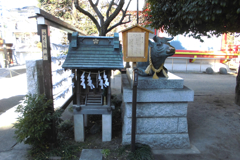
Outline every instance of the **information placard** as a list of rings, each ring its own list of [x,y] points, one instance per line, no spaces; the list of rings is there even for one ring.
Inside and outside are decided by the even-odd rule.
[[[145,32],[128,32],[127,35],[127,41],[128,45],[127,50],[127,58],[145,58]]]

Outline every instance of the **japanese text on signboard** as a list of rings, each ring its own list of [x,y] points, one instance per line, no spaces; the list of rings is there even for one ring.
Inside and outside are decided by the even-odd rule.
[[[128,38],[127,37],[128,43],[127,51],[127,55],[128,59],[130,57],[143,57],[144,59],[145,47],[144,49],[145,45],[144,43],[145,41],[145,33],[139,32],[129,32],[127,36]]]
[[[43,56],[43,60],[48,60],[47,47],[47,33],[46,29],[42,29],[42,51],[43,55],[41,56]]]

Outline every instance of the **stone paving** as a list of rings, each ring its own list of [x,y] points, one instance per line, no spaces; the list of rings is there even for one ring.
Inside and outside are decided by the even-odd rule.
[[[16,140],[14,137],[14,133],[15,129],[13,128],[13,124],[18,116],[19,115],[15,112],[16,108],[27,92],[26,86],[26,75],[24,71],[25,70],[24,66],[20,66],[16,67],[12,67],[11,70],[16,71],[20,71],[19,74],[14,73],[12,74],[12,78],[10,78],[10,74],[9,69],[0,69],[0,143],[0,160],[26,160],[27,152],[30,146],[23,144],[17,144]]]

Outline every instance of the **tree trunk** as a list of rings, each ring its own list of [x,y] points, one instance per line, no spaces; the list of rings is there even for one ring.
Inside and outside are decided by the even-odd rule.
[[[99,36],[106,36],[107,32],[107,27],[104,25],[103,25],[100,27]]]
[[[236,78],[236,82],[235,95],[235,103],[240,106],[240,65],[238,69],[238,74]]]

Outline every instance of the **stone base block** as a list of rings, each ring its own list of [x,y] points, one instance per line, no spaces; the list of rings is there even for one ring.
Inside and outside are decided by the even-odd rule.
[[[159,77],[159,79],[153,79],[152,76],[138,76],[138,84],[137,88],[142,89],[170,89],[183,88],[183,79],[169,72],[168,73],[168,78],[163,77]],[[125,71],[127,71],[128,82],[129,81],[132,89],[133,86],[133,73],[132,68],[129,68]]]
[[[137,91],[136,117],[136,143],[139,143],[149,145],[152,149],[156,150],[165,149],[188,149],[191,147],[189,138],[188,134],[187,111],[188,102],[193,101],[194,97],[194,92],[190,89],[185,86],[180,87],[183,81],[179,79],[173,82],[170,78],[158,79],[159,80],[147,79],[150,77],[140,77],[140,81],[144,82],[143,86],[148,85],[145,82],[149,81],[153,86],[149,85],[145,88],[140,87]],[[123,75],[123,89],[122,116],[123,120],[122,141],[122,145],[131,144],[132,111],[132,89],[126,75]]]
[[[174,155],[172,154],[179,155],[185,155],[196,154],[200,154],[200,152],[195,146],[191,144],[191,147],[186,149],[168,149],[154,150],[153,148],[152,153],[155,155],[165,155],[169,154]]]
[[[157,150],[158,149],[181,149],[185,148],[186,149],[191,147],[188,134],[140,134],[142,135],[137,134],[136,137],[136,143],[139,143],[148,145],[153,149]],[[122,145],[132,144],[131,143],[131,135],[123,135],[122,140]]]
[[[136,117],[142,118],[147,117],[186,117],[187,115],[187,111],[188,103],[184,102],[180,103],[149,103],[145,102],[147,103],[138,103],[137,106],[136,113]],[[132,117],[132,103],[122,103],[122,105],[126,105],[125,108],[126,116],[128,117]]]
[[[136,134],[177,134],[188,133],[187,117],[172,117],[170,118],[137,118],[136,125]],[[126,118],[125,116],[124,121],[124,125],[123,125],[125,133],[125,134],[130,135],[131,135],[131,131],[132,127],[131,126],[132,122],[132,118]]]

